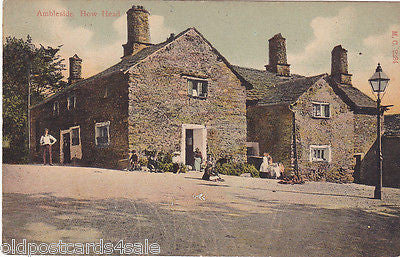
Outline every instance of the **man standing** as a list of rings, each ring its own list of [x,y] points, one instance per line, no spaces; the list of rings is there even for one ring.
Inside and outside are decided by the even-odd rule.
[[[45,133],[42,137],[41,135],[40,144],[42,145],[43,153],[43,163],[45,166],[46,162],[46,151],[49,155],[49,164],[52,165],[52,153],[51,146],[58,140],[48,133],[49,131],[46,127],[45,131]]]

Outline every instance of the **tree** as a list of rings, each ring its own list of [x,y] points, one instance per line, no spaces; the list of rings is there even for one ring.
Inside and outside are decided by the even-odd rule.
[[[55,48],[42,46],[38,47],[33,44],[30,36],[28,35],[26,40],[20,39],[13,37],[7,37],[3,45],[3,136],[10,144],[10,148],[3,149],[3,162],[23,162],[28,160],[28,132],[27,127],[28,123],[28,83],[30,79],[30,91],[31,105],[43,100],[47,96],[66,86],[66,82],[62,81],[63,77],[62,72],[65,68],[64,61],[58,53],[61,46]]]

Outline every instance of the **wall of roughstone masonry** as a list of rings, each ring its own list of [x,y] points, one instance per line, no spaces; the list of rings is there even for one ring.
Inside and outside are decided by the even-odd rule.
[[[284,163],[285,169],[291,169],[291,158],[292,128],[293,114],[287,105],[275,105],[271,106],[250,106],[247,108],[248,136],[248,142],[258,142],[259,144],[260,156],[264,153],[269,153],[272,157],[274,162],[279,162]]]
[[[236,160],[245,161],[246,155],[246,122],[245,89],[238,79],[221,59],[215,54],[210,46],[192,29],[130,70],[129,91],[129,148],[140,152],[146,149],[173,151],[181,151],[182,124],[192,124],[205,125],[207,129],[207,136],[208,152],[218,158],[228,154],[233,155]],[[194,98],[188,95],[188,88],[185,76],[204,78],[208,80],[208,97],[204,99]]]
[[[354,153],[367,153],[374,143],[376,139],[377,128],[376,123],[377,123],[376,119],[377,119],[375,115],[354,114],[354,122],[355,140],[355,144],[354,142],[355,148]]]
[[[60,131],[68,129],[74,126],[80,126],[80,133],[82,149],[82,160],[77,160],[78,164],[99,167],[120,168],[120,159],[127,158],[128,152],[127,122],[128,96],[128,86],[126,76],[120,73],[110,76],[101,78],[88,83],[76,89],[69,93],[62,94],[47,103],[32,110],[31,114],[31,150],[32,158],[38,162],[42,162],[41,150],[38,144],[45,127],[49,128],[51,134],[57,139],[57,143],[53,147],[53,161],[56,163],[60,162]],[[110,121],[110,145],[107,147],[97,147],[95,144],[95,122]],[[76,108],[71,110],[67,110],[67,96],[74,93],[76,97]],[[60,108],[60,115],[53,116],[53,102],[58,100]],[[107,90],[107,97],[105,97],[105,90]]]
[[[400,159],[398,154],[400,151],[400,136],[383,136],[382,139],[383,170],[383,186],[388,187],[400,187]],[[365,155],[362,161],[361,168],[360,178],[358,182],[364,184],[372,185],[376,185],[378,178],[377,158],[376,145],[376,140],[373,145]]]
[[[347,170],[350,174],[354,166],[354,124],[353,122],[354,116],[347,105],[337,96],[325,80],[321,79],[298,99],[296,106],[294,107],[296,120],[296,139],[298,158],[299,172],[306,178],[314,180],[323,179],[324,173],[343,168]],[[310,162],[310,145],[331,145],[331,162]],[[312,118],[312,102],[322,102],[330,104],[330,118],[326,119],[316,118]]]

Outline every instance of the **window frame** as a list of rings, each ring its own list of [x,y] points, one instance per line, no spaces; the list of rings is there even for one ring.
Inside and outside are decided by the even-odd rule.
[[[184,77],[186,80],[187,90],[188,96],[195,98],[204,99],[206,99],[208,96],[208,92],[209,82],[207,79],[194,77],[184,76]],[[196,89],[197,87],[196,94],[195,95],[194,84],[192,83],[196,83]],[[199,85],[201,85],[201,94],[199,91]]]
[[[74,127],[72,127],[70,128],[71,132],[70,131],[71,135],[70,133],[71,136],[69,137],[71,137],[70,141],[71,139],[71,146],[79,146],[81,142],[80,135],[80,127],[78,126]],[[73,138],[74,140],[73,131],[76,130],[78,131],[77,140],[78,138],[78,143],[76,144],[74,144],[74,142]]]
[[[95,131],[94,135],[95,139],[95,145],[98,147],[108,147],[110,144],[110,121],[105,121],[107,122],[99,122],[95,123]],[[98,137],[97,135],[99,134],[98,131],[101,127],[107,127],[107,142],[105,143],[99,143],[98,141]]]
[[[309,158],[310,162],[325,162],[330,163],[331,161],[331,156],[332,152],[331,147],[330,145],[310,145],[310,153]],[[323,158],[314,157],[314,151],[316,150],[320,150],[325,151],[326,158],[325,159]]]
[[[331,118],[331,112],[330,103],[322,102],[312,102],[312,116],[313,118],[322,119],[327,119]],[[318,107],[319,109],[319,114],[318,116],[315,107]],[[326,115],[326,105],[328,108],[328,115]]]
[[[59,106],[59,102],[58,101],[54,101],[53,104],[53,116],[59,116],[60,110]]]
[[[67,98],[67,110],[72,110],[76,108],[76,95],[74,94],[70,95]],[[71,99],[73,99],[72,103],[73,103],[71,106]]]

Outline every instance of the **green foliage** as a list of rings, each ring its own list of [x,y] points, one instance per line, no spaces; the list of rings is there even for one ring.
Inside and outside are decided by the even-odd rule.
[[[139,162],[140,166],[147,167],[148,161],[148,159],[146,158],[139,158]]]
[[[354,179],[351,172],[342,168],[338,168],[340,169],[332,169],[326,172],[325,176],[325,180],[328,182],[341,183],[350,183],[354,181]]]
[[[158,170],[162,172],[185,173],[187,172],[187,168],[186,165],[178,163],[173,163],[172,160],[172,153],[165,152],[161,151],[157,154],[157,150],[151,151],[145,150],[145,155],[148,156],[157,156],[157,158]],[[147,159],[142,163],[141,161],[142,166],[146,166],[147,164]],[[142,165],[145,163],[146,163],[146,165]]]
[[[20,39],[13,37],[7,37],[3,44],[3,136],[7,137],[10,141],[10,148],[5,151],[4,156],[4,162],[22,162],[27,160],[27,124],[28,120],[27,116],[28,96],[28,83],[30,79],[31,87],[31,104],[34,104],[42,100],[48,94],[66,86],[66,82],[60,81],[63,77],[62,72],[65,68],[63,61],[58,53],[60,48],[44,47],[38,48],[32,43],[32,39],[28,36],[26,40]]]
[[[240,163],[232,161],[222,164],[217,164],[216,167],[216,171],[219,173],[227,175],[232,175],[239,176],[242,174],[246,173],[250,173],[252,177],[259,177],[259,172],[254,166],[254,165],[246,163]]]
[[[259,177],[259,170],[257,170],[253,164],[246,163],[245,162],[242,166],[243,173],[250,173],[252,177]]]

